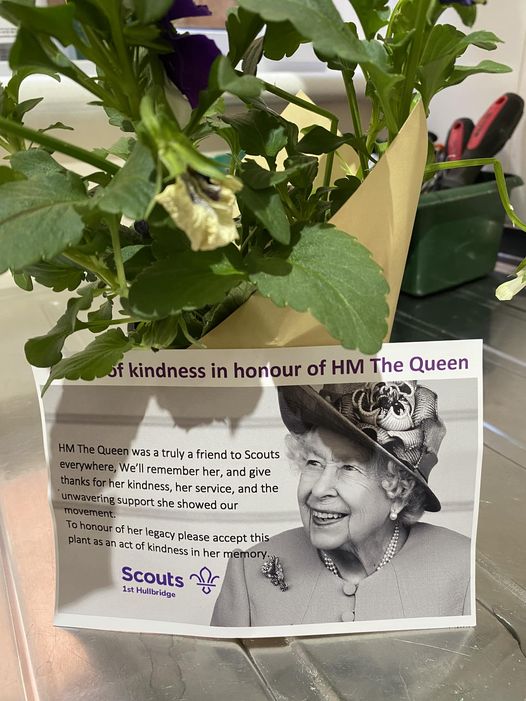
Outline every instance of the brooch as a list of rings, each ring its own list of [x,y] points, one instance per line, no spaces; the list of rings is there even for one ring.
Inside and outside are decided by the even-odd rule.
[[[288,590],[288,585],[285,580],[284,571],[279,559],[276,555],[272,555],[269,559],[264,562],[261,568],[262,574],[270,580],[274,586],[279,586],[281,591],[284,592]]]

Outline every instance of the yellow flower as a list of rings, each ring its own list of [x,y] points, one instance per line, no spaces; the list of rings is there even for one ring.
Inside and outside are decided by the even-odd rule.
[[[237,206],[235,194],[242,186],[239,180],[230,176],[220,183],[194,172],[189,171],[178,178],[175,183],[167,187],[156,199],[166,210],[175,223],[189,238],[192,250],[197,251],[213,250],[229,244],[239,237],[234,219]]]

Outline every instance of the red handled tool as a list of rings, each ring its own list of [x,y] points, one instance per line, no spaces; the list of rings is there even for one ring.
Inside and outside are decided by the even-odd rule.
[[[507,93],[492,104],[476,125],[471,134],[461,157],[462,159],[485,158],[493,157],[501,150],[516,128],[524,112],[524,100],[518,95],[514,93]],[[472,167],[455,169],[445,172],[441,182],[441,188],[452,188],[472,184],[476,179],[482,167]]]
[[[466,147],[475,125],[471,119],[467,118],[460,118],[455,121],[451,127],[448,133],[445,145],[437,151],[436,158],[437,162],[451,161],[460,159]],[[422,193],[441,189],[443,177],[449,171],[437,171],[431,180],[427,181],[422,188]]]
[[[468,118],[460,118],[455,121],[451,127],[448,134],[445,146],[445,161],[459,160],[464,152],[466,148],[475,126],[472,120]]]

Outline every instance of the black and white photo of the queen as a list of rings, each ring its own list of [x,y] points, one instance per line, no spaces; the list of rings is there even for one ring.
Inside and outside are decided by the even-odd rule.
[[[470,613],[470,540],[455,531],[419,521],[425,511],[438,512],[442,505],[432,489],[432,471],[440,470],[439,449],[447,429],[440,417],[437,394],[417,381],[332,384],[319,389],[308,386],[278,387],[281,416],[289,433],[286,440],[290,464],[298,470],[297,497],[302,526],[273,536],[265,545],[268,555],[264,563],[250,558],[230,559],[213,615],[212,626],[244,627],[461,616]]]

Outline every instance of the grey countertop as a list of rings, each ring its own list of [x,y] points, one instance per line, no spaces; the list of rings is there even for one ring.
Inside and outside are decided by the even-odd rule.
[[[526,393],[526,296],[502,305],[493,298],[493,290],[503,276],[498,274],[426,299],[401,299],[393,341],[485,338],[485,448],[477,556],[477,628],[470,629],[230,642],[203,639],[54,628],[52,622],[54,599],[54,557],[51,518],[47,502],[47,480],[37,399],[30,370],[23,357],[23,344],[27,336],[46,331],[59,310],[50,293],[44,291],[32,296],[14,289],[0,290],[0,318],[4,334],[1,347],[0,463],[0,701],[82,701],[205,701],[209,699],[252,701],[271,699],[276,701],[402,699],[521,701],[526,699],[526,549],[524,545],[526,498],[526,442],[523,429],[523,404]]]

